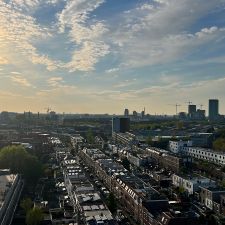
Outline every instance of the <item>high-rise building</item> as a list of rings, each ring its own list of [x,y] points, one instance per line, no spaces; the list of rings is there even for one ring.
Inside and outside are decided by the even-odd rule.
[[[141,117],[144,118],[145,116],[145,107],[144,109],[141,113]]]
[[[219,115],[219,100],[217,99],[209,99],[209,120],[214,120],[218,119]]]
[[[126,117],[114,117],[112,120],[112,132],[119,132],[124,133],[130,130],[130,119]]]
[[[135,111],[133,111],[133,116],[136,117],[138,116],[138,113]]]
[[[196,113],[196,105],[188,105],[188,114],[190,115]]]
[[[129,116],[129,111],[130,110],[126,109],[124,111],[124,116]]]
[[[188,106],[188,114],[189,118],[193,118],[192,119],[195,117],[196,111],[196,105],[190,104]]]

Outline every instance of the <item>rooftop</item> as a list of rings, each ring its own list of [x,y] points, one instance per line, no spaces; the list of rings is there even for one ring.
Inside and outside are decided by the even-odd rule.
[[[8,191],[12,185],[15,180],[17,176],[18,175],[10,174],[4,174],[0,175],[0,209],[4,203],[5,198]]]

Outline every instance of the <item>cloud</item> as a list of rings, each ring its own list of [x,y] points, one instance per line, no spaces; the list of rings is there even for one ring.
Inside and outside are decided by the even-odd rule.
[[[47,82],[49,86],[53,87],[57,87],[60,86],[63,81],[63,78],[61,77],[51,77],[53,78],[49,78]]]
[[[118,22],[116,23],[116,27],[110,27],[110,40],[118,47],[114,49],[117,57],[121,59],[123,66],[131,68],[168,63],[183,59],[193,53],[200,47],[219,40],[219,39],[225,35],[225,29],[214,26],[203,28],[196,32],[192,32],[192,26],[199,20],[218,9],[224,5],[224,1],[217,0],[213,1],[209,0],[156,0],[151,3],[146,3],[128,11],[118,17]]]
[[[27,79],[19,75],[13,75],[15,76],[11,76],[11,80],[15,83],[20,85],[21,86],[27,87],[31,87],[31,85]]]
[[[0,65],[3,65],[8,64],[8,60],[5,58],[0,56]]]
[[[130,86],[136,83],[138,81],[135,79],[131,79],[133,80],[127,80],[120,82],[112,87],[116,88],[122,88]]]
[[[105,71],[107,73],[113,73],[119,71],[119,68],[112,68]]]
[[[9,97],[10,98],[20,97],[22,95],[18,94],[14,93],[15,92],[4,91],[0,91],[0,98],[3,98],[4,99]]]
[[[50,59],[48,56],[41,54],[35,46],[35,41],[46,40],[51,37],[51,35],[47,28],[39,26],[36,21],[33,17],[26,14],[22,11],[18,10],[19,5],[23,5],[23,3],[27,6],[31,7],[32,5],[37,3],[38,1],[18,1],[11,1],[7,3],[1,1],[0,4],[0,50],[3,57],[8,59],[8,64],[24,64],[24,62],[31,62],[34,64],[41,64],[46,66],[50,70],[57,69],[60,65],[60,63]]]
[[[91,1],[87,0],[79,0],[77,1],[68,1],[68,2],[62,12],[58,14],[58,24],[60,32],[66,32],[66,28],[70,29],[69,30],[69,34],[70,40],[76,47],[72,54],[71,61],[64,66],[72,72],[77,70],[82,71],[91,71],[95,69],[96,62],[97,64],[101,58],[108,54],[110,49],[109,45],[105,43],[103,36],[109,31],[105,25],[102,21],[96,21],[89,18],[89,14],[101,5],[105,0],[95,0]]]
[[[9,5],[10,5],[16,9],[20,11],[23,11],[30,12],[36,9],[36,7],[40,5],[41,1],[42,0],[11,0],[9,1]]]

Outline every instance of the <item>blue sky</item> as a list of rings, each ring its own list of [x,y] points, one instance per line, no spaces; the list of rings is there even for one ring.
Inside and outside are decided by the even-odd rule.
[[[218,98],[220,102],[220,114],[225,113],[225,0],[62,0],[1,0],[0,5],[0,94],[1,110],[43,112],[47,106],[58,112],[88,113],[122,113],[125,107],[131,110],[141,111],[145,107],[147,112],[151,114],[175,113],[175,108],[171,104],[181,103],[180,111],[185,111],[187,107],[185,102],[190,100],[197,105],[203,104],[207,111],[208,98]]]

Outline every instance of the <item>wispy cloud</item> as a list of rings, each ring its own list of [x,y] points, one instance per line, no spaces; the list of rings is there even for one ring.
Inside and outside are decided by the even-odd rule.
[[[5,58],[4,57],[0,57],[0,65],[3,65],[8,64],[8,60]]]
[[[15,76],[11,76],[11,80],[16,84],[19,84],[21,86],[28,87],[32,86],[31,85],[28,80],[20,75],[13,75]]]
[[[24,5],[31,6],[39,1],[18,1],[11,1],[8,3],[1,1],[0,4],[0,48],[3,58],[7,58],[7,64],[17,64],[18,61],[22,60],[22,58],[35,64],[42,64],[46,66],[50,71],[58,67],[56,61],[52,60],[47,56],[40,53],[34,44],[35,41],[48,38],[51,36],[49,31],[44,27],[39,26],[36,22],[35,18],[25,14],[17,8]]]
[[[90,21],[89,14],[101,5],[105,0],[92,0],[94,1],[85,0],[73,1],[69,0],[62,12],[58,15],[59,25],[60,32],[65,32],[65,28],[69,28],[69,36],[71,41],[77,46],[76,50],[72,53],[72,57],[70,62],[65,65],[71,72],[76,70],[85,71],[90,71],[95,69],[95,65],[101,58],[109,53],[109,46],[104,41],[103,36],[108,30],[104,23],[99,21],[91,20]]]
[[[114,85],[113,87],[116,88],[121,88],[130,86],[136,83],[137,82],[137,78],[136,80],[135,78],[131,80],[127,80],[120,82],[119,83]]]
[[[111,39],[112,43],[116,43],[118,47],[116,50],[122,59],[123,65],[134,68],[149,65],[156,65],[176,61],[189,55],[196,51],[200,47],[218,40],[225,35],[225,29],[214,26],[210,27],[206,27],[194,33],[191,32],[191,26],[199,19],[216,9],[223,6],[224,1],[217,0],[213,1],[207,0],[206,1],[200,0],[173,0],[169,1],[165,0],[156,0],[152,3],[146,4],[130,10],[126,12],[120,17],[119,26],[112,28]]]
[[[113,73],[119,71],[119,68],[112,68],[105,71],[107,73]]]
[[[53,78],[49,78],[47,82],[49,86],[53,87],[57,87],[62,84],[63,80],[63,78],[61,77],[51,77]]]

